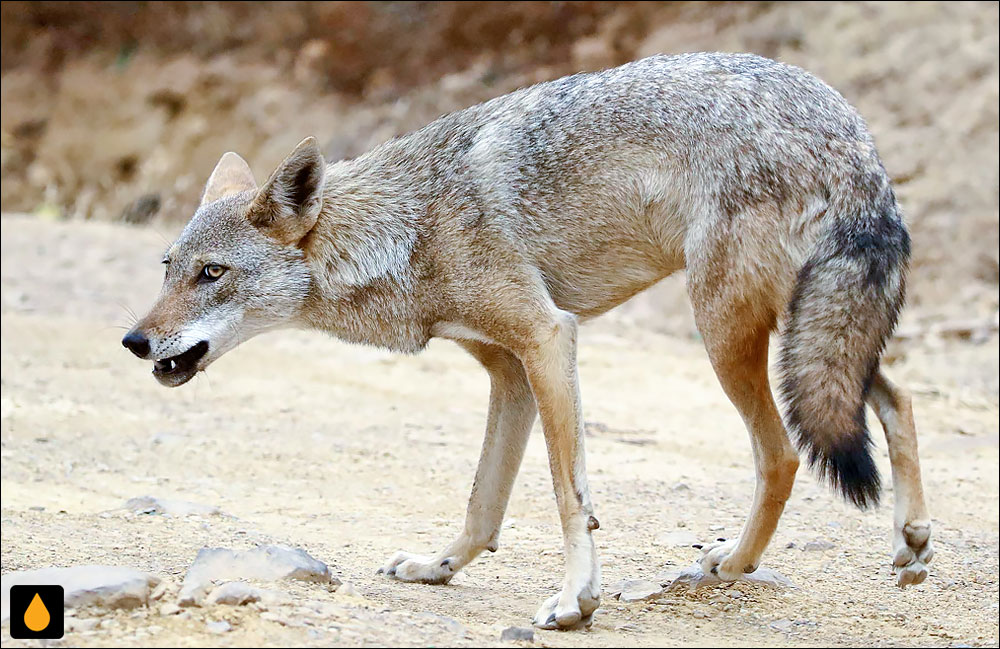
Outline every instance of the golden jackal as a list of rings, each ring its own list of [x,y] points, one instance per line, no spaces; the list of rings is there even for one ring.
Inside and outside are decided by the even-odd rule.
[[[600,599],[600,573],[592,532],[598,528],[587,484],[576,362],[577,322],[603,313],[679,269],[685,269],[696,321],[718,378],[750,431],[758,477],[752,508],[739,539],[706,547],[701,566],[727,580],[756,569],[789,495],[799,462],[789,431],[818,471],[860,508],[877,503],[881,487],[864,418],[864,404],[872,405],[887,433],[895,493],[894,561],[900,586],[924,580],[932,553],[909,397],[882,376],[878,361],[903,303],[910,242],[892,188],[862,119],[837,92],[801,69],[751,55],[693,54],[652,57],[609,70],[538,84],[446,116],[409,135],[392,140],[355,159],[326,164],[313,138],[305,139],[259,188],[247,164],[235,153],[225,153],[208,181],[200,208],[165,256],[166,277],[158,301],[122,342],[139,357],[154,360],[154,376],[167,386],[178,386],[247,337],[282,326],[314,327],[344,339],[410,353],[420,351],[433,336],[454,339],[483,364],[493,380],[486,435],[462,534],[433,558],[399,552],[381,570],[400,580],[443,583],[484,550],[496,550],[504,512],[536,413],[541,418],[564,535],[566,572],[563,588],[542,605],[533,621],[544,628],[568,628],[589,623]],[[769,333],[782,326],[781,393],[786,406],[784,422],[772,398],[766,367]]]

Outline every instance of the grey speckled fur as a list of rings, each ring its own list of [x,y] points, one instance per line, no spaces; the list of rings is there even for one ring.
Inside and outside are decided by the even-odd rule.
[[[888,436],[896,500],[894,546],[900,586],[923,581],[931,555],[929,518],[924,505],[909,398],[879,371],[879,358],[903,303],[909,241],[893,192],[862,118],[835,90],[799,68],[750,55],[692,54],[653,57],[602,72],[581,74],[533,86],[440,118],[414,133],[390,141],[357,158],[326,164],[313,139],[304,140],[260,188],[240,156],[226,153],[213,174],[198,212],[168,254],[171,261],[161,298],[125,341],[138,356],[159,360],[161,383],[180,385],[247,336],[287,325],[319,329],[347,340],[414,354],[436,336],[455,339],[485,366],[493,383],[486,438],[462,536],[433,558],[398,553],[383,572],[408,581],[445,582],[484,549],[496,550],[503,514],[532,422],[541,417],[565,539],[567,574],[562,591],[541,606],[534,623],[546,628],[568,628],[588,623],[600,600],[600,572],[591,532],[599,527],[587,485],[575,350],[578,320],[597,316],[677,270],[685,269],[694,314],[717,376],[750,430],[758,473],[753,507],[740,539],[706,547],[701,567],[725,580],[755,570],[778,522],[799,465],[785,425],[815,466],[860,507],[877,503],[880,485],[864,417],[865,402],[874,407]],[[783,325],[782,390],[787,412],[783,422],[771,395],[766,368],[769,333]],[[219,278],[204,279],[206,264],[216,264]],[[189,350],[178,365],[163,357]]]

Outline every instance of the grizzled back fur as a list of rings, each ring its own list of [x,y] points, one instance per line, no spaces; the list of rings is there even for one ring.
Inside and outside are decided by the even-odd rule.
[[[541,305],[583,319],[600,315],[677,270],[686,269],[694,310],[720,329],[702,335],[738,347],[728,337],[764,334],[781,320],[786,324],[781,364],[787,423],[814,465],[860,507],[877,501],[879,484],[863,415],[864,397],[902,304],[909,243],[887,176],[861,117],[836,91],[804,70],[752,55],[703,53],[652,57],[615,68],[542,83],[439,118],[416,132],[389,141],[356,158],[327,165],[314,142],[304,141],[260,189],[239,157],[224,158],[205,194],[206,203],[174,247],[187,264],[182,278],[178,262],[149,321],[160,322],[147,355],[156,361],[203,341],[209,350],[191,371],[170,384],[177,386],[237,343],[241,336],[284,326],[314,327],[346,340],[414,353],[440,332],[463,332],[484,341],[513,336],[515,307]],[[224,252],[254,244],[264,259],[289,259],[272,278],[261,263],[226,262]],[[193,326],[190,309],[168,308],[184,290],[211,307],[197,319],[213,326]],[[195,284],[192,276],[207,262],[229,268],[219,282]],[[278,299],[288,308],[250,313],[235,307]]]

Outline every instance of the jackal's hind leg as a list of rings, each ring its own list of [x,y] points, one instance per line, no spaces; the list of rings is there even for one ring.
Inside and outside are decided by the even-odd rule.
[[[910,397],[905,391],[894,385],[879,371],[875,375],[867,400],[875,411],[885,431],[892,470],[894,501],[893,563],[897,572],[897,584],[900,588],[925,581],[928,573],[927,567],[934,554],[931,538],[931,524],[924,500],[920,471],[915,428]]]
[[[740,413],[750,434],[756,473],[756,484],[751,510],[738,539],[721,539],[705,547],[701,565],[704,572],[715,574],[724,580],[734,580],[757,569],[761,557],[772,537],[791,491],[799,463],[798,456],[791,444],[771,394],[767,372],[767,356],[770,322],[766,319],[757,326],[750,326],[755,320],[749,311],[733,314],[727,309],[718,309],[702,300],[695,289],[693,297],[696,318],[719,381],[732,402]]]
[[[536,412],[533,396],[521,363],[510,353],[496,346],[477,342],[462,342],[463,346],[485,366],[491,376],[491,393],[487,427],[480,460],[468,506],[464,529],[458,538],[437,555],[425,556],[402,552],[397,553],[377,572],[403,581],[436,584],[448,583],[456,573],[485,550],[496,551],[503,517]]]

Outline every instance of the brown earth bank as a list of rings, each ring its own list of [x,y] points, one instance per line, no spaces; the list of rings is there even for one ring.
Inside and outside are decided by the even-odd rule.
[[[374,574],[397,549],[431,554],[459,533],[484,427],[489,381],[477,364],[451,343],[435,340],[421,356],[405,357],[343,344],[315,332],[279,332],[250,341],[181,389],[165,390],[118,343],[130,309],[141,311],[151,303],[160,281],[159,256],[178,226],[140,227],[7,216],[2,219],[2,332],[0,416],[3,572],[87,564],[122,565],[152,573],[167,585],[158,603],[128,611],[74,610],[63,644],[77,646],[385,646],[499,646],[502,629],[527,625],[538,604],[560,586],[562,557],[559,526],[541,434],[533,433],[497,551],[478,559],[448,586],[405,585]],[[587,324],[581,334],[580,361],[591,487],[601,526],[597,536],[605,594],[595,624],[588,632],[536,632],[538,646],[892,646],[996,646],[998,618],[998,340],[995,324],[971,330],[921,327],[918,307],[903,317],[913,334],[892,342],[887,373],[914,392],[924,477],[937,550],[927,582],[900,592],[890,571],[891,490],[887,487],[881,508],[866,513],[848,507],[804,468],[763,564],[792,579],[793,589],[740,583],[634,602],[614,600],[615,585],[627,579],[649,579],[692,563],[699,555],[690,543],[737,535],[750,505],[754,481],[749,441],[738,415],[721,391],[698,339],[655,333],[614,314]],[[266,542],[301,548],[326,563],[350,588],[287,581],[268,586],[285,594],[277,603],[178,609],[173,605],[184,574],[202,547],[248,549]],[[219,507],[221,514],[163,515],[130,512],[123,503],[142,495]],[[889,474],[884,440],[877,439],[877,464]],[[3,624],[3,647],[29,646],[11,637]]]
[[[441,115],[529,84],[579,71],[604,68],[652,54],[703,50],[750,51],[802,66],[840,90],[868,120],[913,230],[914,258],[910,297],[930,321],[991,316],[997,310],[1000,64],[997,2],[939,2],[779,3],[615,2],[506,3],[502,2],[422,3],[5,2],[2,6],[2,154],[0,200],[5,211],[33,212],[50,218],[177,222],[190,217],[206,177],[223,151],[236,150],[249,160],[260,179],[305,135],[317,135],[330,159],[354,156],[395,135],[411,131]],[[644,325],[683,335],[694,331],[684,312],[682,292],[674,282],[635,301],[629,313]]]

